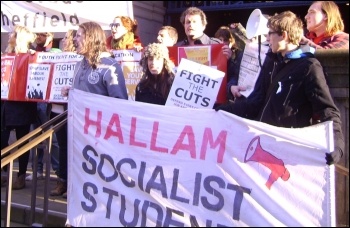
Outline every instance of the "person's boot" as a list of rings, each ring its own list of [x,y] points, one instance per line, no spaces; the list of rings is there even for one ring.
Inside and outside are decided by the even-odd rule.
[[[26,182],[25,184],[25,180],[26,174],[24,174],[17,176],[17,179],[13,182],[12,186],[12,190],[19,190],[25,188]]]
[[[58,180],[55,189],[54,189],[50,192],[50,196],[60,196],[67,191],[67,183],[66,181]]]

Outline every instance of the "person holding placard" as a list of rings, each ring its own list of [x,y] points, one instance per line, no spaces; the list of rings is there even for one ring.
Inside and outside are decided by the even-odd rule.
[[[37,102],[8,101],[1,102],[1,149],[2,149],[8,146],[11,131],[15,129],[16,137],[18,140],[29,133],[31,124],[35,123],[37,114]],[[29,51],[30,44],[35,41],[36,36],[27,27],[16,25],[13,30],[9,35],[8,45],[6,49],[6,53],[13,53],[17,54],[24,53],[28,53]],[[12,185],[12,190],[24,189],[26,184],[25,180],[30,153],[27,151],[18,158],[19,164],[19,171]],[[1,187],[8,181],[1,175]],[[7,166],[5,166],[3,171],[7,171]],[[26,74],[21,76],[26,77]]]
[[[186,46],[203,45],[222,44],[221,40],[214,37],[210,37],[205,34],[204,31],[206,28],[208,22],[205,13],[200,9],[196,7],[189,7],[182,13],[180,17],[180,21],[184,28],[186,34],[186,38],[175,45],[176,46]],[[222,53],[226,57],[227,61],[227,69],[230,69],[234,62],[230,61],[233,53],[229,45],[225,44],[221,47]],[[224,98],[220,97],[218,98],[218,102],[216,102],[215,107],[224,101],[221,100],[227,100],[226,94]],[[225,91],[227,89],[224,87]],[[225,81],[226,84],[226,80]]]
[[[269,58],[264,56],[267,52],[268,47],[265,45],[266,41],[266,36],[268,31],[267,24],[266,26],[268,15],[264,15],[259,9],[255,9],[251,14],[248,20],[247,25],[246,38],[247,38],[242,58],[236,64],[236,73],[238,70],[238,73],[233,74],[227,84],[227,90],[228,96],[231,100],[235,100],[237,98],[245,99],[248,95],[247,91],[247,86],[250,88],[248,93],[251,93],[253,88],[255,88],[251,85],[259,79],[256,78],[260,77],[262,70],[271,69]],[[239,83],[240,81],[245,83]],[[241,63],[243,60],[243,64]]]
[[[143,74],[141,79],[136,88],[135,97],[136,101],[160,105],[165,105],[166,101],[174,79],[174,64],[169,58],[169,51],[165,45],[156,43],[152,43],[147,46],[144,51],[143,56],[140,63],[143,69]]]

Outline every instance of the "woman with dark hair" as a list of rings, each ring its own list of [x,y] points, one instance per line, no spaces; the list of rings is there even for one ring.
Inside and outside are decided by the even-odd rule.
[[[217,38],[223,42],[221,43],[223,43],[227,45],[231,48],[231,50],[235,52],[236,51],[241,50],[237,45],[235,39],[232,34],[229,27],[225,26],[221,26],[216,32],[215,34],[215,38]],[[236,53],[233,53],[232,56],[233,60],[237,56]]]
[[[142,59],[140,60],[140,64],[143,69],[143,75],[141,79],[136,88],[135,100],[138,101],[148,103],[161,105],[165,105],[166,101],[172,85],[175,76],[173,71],[175,66],[173,62],[169,58],[169,53],[168,49],[165,45],[156,43],[152,43],[147,46],[144,51]]]
[[[232,54],[227,63],[228,68],[227,71],[227,82],[229,82],[233,85],[237,85],[238,83],[239,73],[241,61],[243,56],[243,51],[245,50],[242,50],[238,47],[232,34],[229,27],[225,26],[221,26],[216,32],[215,34],[215,38],[220,39],[224,44],[228,45],[232,52]],[[229,88],[227,92],[227,97],[229,100],[233,100],[234,98],[231,93]]]
[[[141,47],[141,42],[138,36],[137,35],[137,21],[130,18],[131,17],[125,16],[116,16],[113,21],[110,25],[112,35],[108,37],[106,41],[107,45],[107,48],[110,50],[131,49],[139,47]]]

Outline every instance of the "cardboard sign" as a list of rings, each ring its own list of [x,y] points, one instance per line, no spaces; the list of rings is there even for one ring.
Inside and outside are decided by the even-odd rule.
[[[168,47],[169,51],[169,55],[170,59],[174,62],[175,66],[178,66],[181,60],[182,59],[186,59],[202,64],[213,67],[223,72],[227,73],[227,59],[222,52],[222,48],[223,44],[214,44],[210,45],[205,45],[187,46],[183,46],[177,47],[179,46]],[[226,89],[227,79],[226,74],[223,79],[217,96],[216,103],[220,104],[227,102],[227,96]]]
[[[186,108],[213,108],[216,101],[217,95],[221,85],[223,79],[225,75],[225,72],[220,71],[208,66],[194,62],[188,59],[182,58],[180,64],[177,69],[176,75],[173,83],[167,100],[165,106],[174,106]]]

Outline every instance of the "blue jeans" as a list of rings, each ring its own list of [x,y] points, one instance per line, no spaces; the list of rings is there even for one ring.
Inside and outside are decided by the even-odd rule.
[[[52,138],[51,157],[51,166],[58,177],[59,175],[59,148],[56,136],[54,133]],[[47,103],[42,102],[38,102],[37,105],[37,112],[38,120],[36,123],[32,125],[32,129],[35,129],[45,123],[49,120],[49,118],[47,114]],[[43,173],[43,165],[44,151],[42,148],[38,148],[37,153],[38,151],[37,157],[38,155],[38,167],[37,172],[42,173]],[[35,153],[34,149],[33,151],[32,149],[32,153]]]

